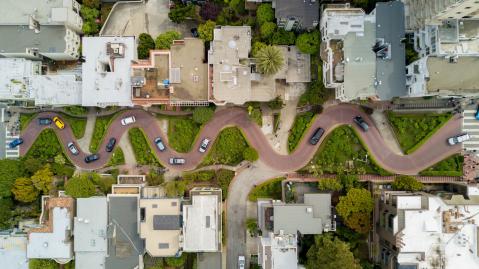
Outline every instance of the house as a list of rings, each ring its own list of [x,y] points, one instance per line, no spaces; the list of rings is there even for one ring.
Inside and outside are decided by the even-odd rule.
[[[36,0],[25,0],[21,1],[5,0],[2,4],[2,8],[0,12],[0,34],[3,38],[0,39],[0,55],[4,57],[19,57],[34,60],[40,60],[45,57],[56,61],[73,60],[77,60],[79,56],[80,40],[80,35],[83,23],[80,14],[80,6],[78,2],[74,0],[51,0],[39,5]]]
[[[29,262],[27,256],[27,238],[26,234],[22,233],[18,233],[14,231],[10,233],[8,232],[4,233],[0,233],[0,260],[2,263],[2,269],[29,269]]]
[[[298,268],[298,257],[297,234],[285,234],[282,232],[278,234],[270,233],[264,237],[260,238],[258,250],[258,263],[262,269],[284,269],[282,268],[294,269]]]
[[[82,54],[85,60],[82,66],[82,106],[95,106],[99,107],[114,106],[133,106],[131,98],[131,82],[130,77],[132,60],[136,58],[136,46],[134,37],[111,37],[103,36],[101,37],[84,37],[82,45]]]
[[[150,51],[150,60],[138,60],[132,65],[131,82],[131,94],[132,102],[136,105],[149,106],[157,104],[166,104],[176,106],[190,105],[197,106],[205,106],[209,105],[208,96],[208,82],[207,61],[205,58],[205,48],[204,43],[201,39],[193,38],[186,38],[182,40],[175,40],[169,50],[154,50]]]
[[[275,11],[275,18],[276,18],[278,27],[283,28],[287,31],[296,30],[312,30],[318,25],[319,21],[319,0],[273,0],[272,4]]]
[[[386,268],[479,268],[478,236],[477,235],[479,219],[479,189],[475,186],[466,186],[465,196],[446,192],[437,193],[437,195],[424,193],[410,193],[402,191],[383,191],[379,203],[377,230],[379,237],[378,255],[376,259]]]
[[[72,231],[75,201],[72,197],[56,197],[42,196],[42,213],[40,217],[40,223],[42,227],[30,230],[28,234],[27,257],[30,259],[52,259],[61,264],[65,264],[71,261],[74,257],[73,252]]]
[[[404,7],[401,1],[391,1],[393,2],[377,3],[375,9],[367,16],[362,9],[350,8],[348,4],[327,6],[323,10],[320,27],[322,36],[321,55],[323,62],[323,80],[326,87],[335,88],[336,98],[344,102],[361,99],[389,100],[395,97],[407,96],[405,65],[405,45],[403,41],[405,36],[404,23]]]
[[[74,220],[74,241],[75,263],[75,268],[80,269],[86,268],[93,269],[105,269],[105,260],[108,253],[108,212],[107,197],[91,197],[89,198],[77,198],[77,214]]]

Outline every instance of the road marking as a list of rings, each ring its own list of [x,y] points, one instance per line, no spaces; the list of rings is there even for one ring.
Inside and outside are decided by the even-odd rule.
[[[13,149],[10,149],[9,144],[11,142],[15,139],[19,138],[19,135],[13,135],[7,130],[6,129],[6,133],[5,138],[6,136],[5,143],[5,158],[19,158],[20,156],[19,151],[20,153],[20,145]]]
[[[479,120],[475,119],[476,110],[468,109],[463,111],[462,132],[467,133],[470,135],[470,140],[463,142],[462,145],[463,149],[467,150],[468,151],[477,152],[476,155],[479,156]]]

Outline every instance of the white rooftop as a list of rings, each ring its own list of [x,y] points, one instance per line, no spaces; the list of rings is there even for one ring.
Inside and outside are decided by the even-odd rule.
[[[52,0],[44,1],[32,0],[2,0],[2,9],[0,9],[0,24],[21,24],[28,25],[30,15],[34,16],[37,21],[41,24],[47,24],[51,23],[52,19],[52,9],[59,8],[68,7],[72,5],[72,0]]]
[[[107,254],[107,217],[108,219],[107,202],[106,197],[92,197],[88,198],[77,198],[77,215],[74,221],[74,232],[75,268],[80,269],[86,268],[93,269],[100,269],[105,268],[105,258]]]
[[[276,234],[271,233],[265,237],[260,237],[260,244],[262,257],[258,257],[262,267],[265,269],[285,269],[283,268],[293,269],[298,268],[298,260],[297,239],[296,234]]]
[[[29,269],[27,256],[26,254],[27,240],[26,235],[0,235],[0,253],[1,269]]]
[[[354,33],[360,36],[364,35],[364,24],[365,14],[363,10],[357,8],[343,9],[332,9],[326,8],[323,13],[321,20],[321,27],[324,27],[325,32],[322,34],[329,38],[339,38],[344,36],[349,33]]]
[[[136,50],[134,37],[109,37],[104,36],[100,37],[84,37],[82,40],[82,54],[86,60],[82,67],[83,84],[82,87],[82,106],[98,106],[102,107],[109,106],[132,106],[131,95],[131,83],[130,79],[131,69],[131,61],[135,58]],[[116,57],[111,57],[107,52],[107,44],[109,43],[115,46],[119,45],[122,56]]]
[[[221,251],[218,249],[219,243],[219,226],[221,225],[221,221],[219,218],[219,203],[217,195],[194,195],[192,198],[192,205],[183,205],[183,227],[184,245],[183,250],[193,252],[208,252]]]
[[[29,234],[29,240],[27,248],[27,256],[30,260],[32,258],[49,259],[72,259],[72,242],[70,241],[69,234],[72,230],[71,223],[71,215],[67,208],[54,207],[50,210],[53,210],[52,228],[52,232],[33,232]]]

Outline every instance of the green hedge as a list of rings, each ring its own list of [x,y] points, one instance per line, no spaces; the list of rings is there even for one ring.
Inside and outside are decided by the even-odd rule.
[[[62,145],[56,135],[53,129],[44,129],[38,136],[28,151],[25,156],[26,159],[31,158],[38,159],[44,161],[52,161],[54,157],[59,154],[63,154],[68,164],[70,160],[66,157],[65,157]]]
[[[125,161],[124,154],[121,148],[117,146],[113,152],[113,153],[107,165],[108,166],[112,166],[121,165],[125,164]]]
[[[292,127],[290,130],[288,138],[288,146],[289,152],[293,152],[294,150],[300,142],[304,134],[309,128],[314,117],[314,114],[311,112],[305,112],[305,113],[297,115]]]
[[[138,128],[133,128],[128,131],[130,143],[131,143],[135,156],[137,163],[141,165],[156,165],[161,166],[155,155],[153,150],[147,140],[142,130]]]
[[[37,113],[33,113],[31,114],[20,114],[20,129],[21,131],[25,129],[31,121],[34,118],[38,115]]]
[[[431,167],[424,170],[420,172],[420,175],[427,176],[463,176],[463,167],[464,157],[460,155],[454,155],[450,157],[439,162]]]
[[[281,178],[276,178],[272,179],[254,187],[250,192],[248,196],[249,201],[255,202],[260,198],[270,198],[275,199],[277,200],[282,198],[282,191],[281,182],[286,178],[282,177],[279,177]]]
[[[172,117],[169,118],[168,131],[168,142],[171,147],[175,150],[179,152],[189,152],[200,130],[201,125],[189,118],[184,118]]]
[[[63,108],[65,109],[64,110],[69,113],[69,114],[74,115],[80,116],[85,115],[88,113],[88,109],[87,107],[77,106],[68,106]]]
[[[94,128],[92,136],[90,143],[90,151],[93,152],[97,152],[98,148],[100,145],[108,128],[111,123],[116,117],[117,114],[113,115],[112,115],[101,117],[97,117],[96,119]]]
[[[206,157],[203,161],[202,165],[224,164],[229,165],[236,165],[243,161],[243,153],[246,148],[248,148],[248,144],[244,137],[242,133],[238,128],[234,127],[231,127],[223,129],[216,139],[210,151]]]
[[[87,121],[86,118],[80,118],[72,117],[62,113],[61,115],[61,119],[63,119],[71,128],[74,136],[78,139],[83,137],[84,135]]]

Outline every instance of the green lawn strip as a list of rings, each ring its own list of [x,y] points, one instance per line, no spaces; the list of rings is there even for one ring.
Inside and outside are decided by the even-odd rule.
[[[278,178],[274,178],[254,187],[250,192],[248,196],[249,201],[255,202],[260,198],[271,198],[277,200],[282,198],[282,192],[281,181],[285,179],[284,177],[280,177]]]
[[[196,138],[200,131],[201,125],[193,121],[192,119],[184,117],[170,117],[168,125],[168,142],[170,146],[176,151],[185,153],[190,151],[193,144],[196,140]]]
[[[321,144],[318,150],[308,165],[301,170],[315,173],[352,174],[369,174],[390,175],[390,173],[378,166],[371,154],[368,154],[367,148],[352,128],[348,126],[341,126],[332,131]]]
[[[128,131],[129,139],[133,149],[137,163],[141,165],[152,165],[161,166],[161,165],[156,156],[151,146],[148,142],[144,133],[141,129],[137,128],[133,128]]]
[[[248,144],[241,130],[235,127],[229,127],[222,130],[216,139],[210,151],[207,156],[203,160],[201,166],[213,165],[215,164],[236,165],[244,160],[243,155],[244,150],[248,148]]]
[[[288,146],[289,152],[293,152],[302,139],[302,138],[309,128],[315,117],[314,113],[310,112],[304,112],[306,113],[298,114],[296,117],[292,127],[289,132],[288,141]]]
[[[26,159],[31,158],[39,159],[45,161],[53,162],[53,160],[58,154],[62,154],[66,160],[66,164],[72,165],[70,161],[67,154],[65,154],[65,150],[64,145],[61,144],[53,129],[48,128],[42,131],[37,137],[35,141],[32,145],[28,151],[25,156]]]
[[[30,114],[20,114],[20,130],[23,131],[29,124],[32,120],[34,118],[39,114],[35,113],[32,113]]]
[[[125,164],[124,154],[121,148],[120,147],[116,147],[107,165],[108,166],[112,166],[121,165]]]
[[[464,157],[460,155],[453,155],[420,172],[420,175],[425,176],[463,176],[463,167]]]
[[[406,154],[410,154],[416,150],[421,146],[439,129],[453,116],[449,113],[443,114],[400,114],[391,112],[387,112],[387,117],[395,133],[397,139],[401,147]]]
[[[108,128],[111,123],[116,117],[116,116],[120,114],[116,114],[112,115],[106,116],[96,118],[95,124],[92,136],[90,143],[90,151],[93,152],[97,152],[99,146],[101,142],[104,138],[104,136]]]
[[[262,113],[260,108],[259,107],[257,108],[253,108],[249,114],[249,118],[259,126],[262,127]]]
[[[64,107],[64,111],[72,115],[81,116],[86,115],[88,113],[88,109],[87,107],[77,106],[66,106],[68,107]]]
[[[86,118],[82,118],[72,117],[62,113],[61,115],[61,119],[65,120],[65,121],[71,128],[74,136],[78,139],[83,137],[84,136],[87,120]]]

